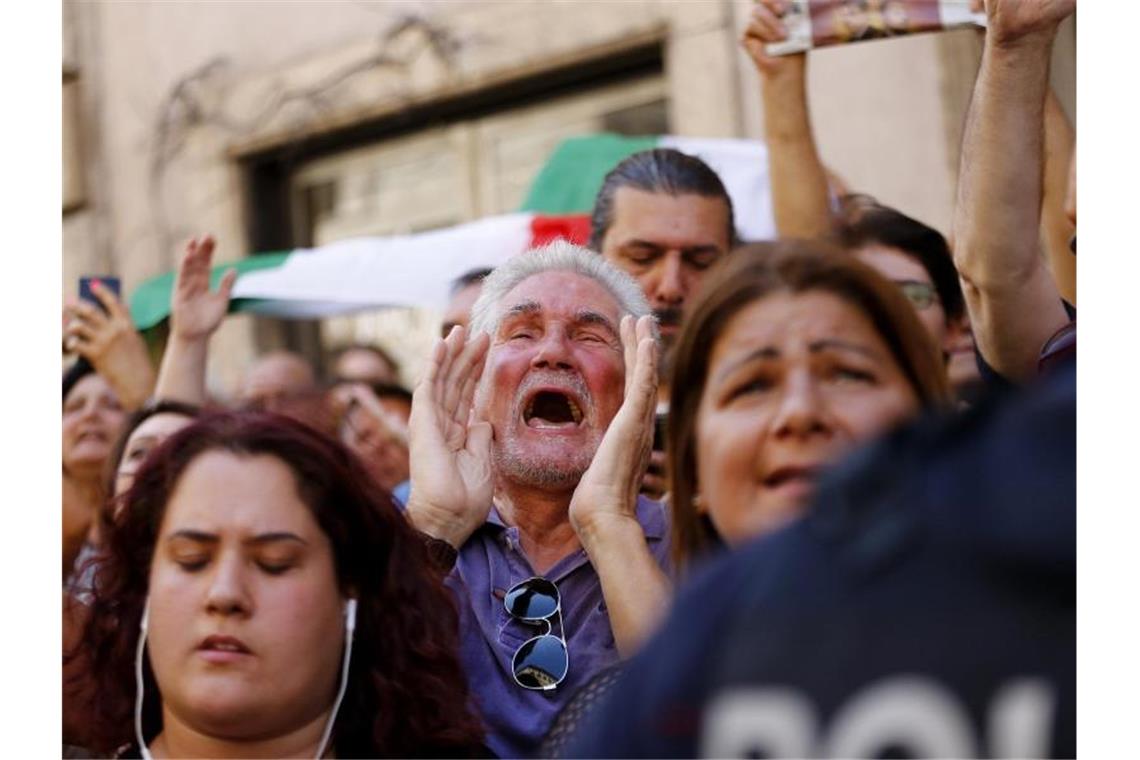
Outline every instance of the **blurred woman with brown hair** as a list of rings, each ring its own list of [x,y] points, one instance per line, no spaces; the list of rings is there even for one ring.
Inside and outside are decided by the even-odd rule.
[[[948,405],[950,394],[941,355],[904,295],[874,270],[824,243],[785,241],[747,246],[733,252],[707,279],[684,325],[675,353],[669,421],[667,430],[675,561],[680,568],[721,543],[735,545],[773,530],[803,512],[821,470],[863,442],[916,415],[921,408]]]

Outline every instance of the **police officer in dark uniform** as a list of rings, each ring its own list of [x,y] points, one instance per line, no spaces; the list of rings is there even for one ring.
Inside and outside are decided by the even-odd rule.
[[[805,518],[715,563],[680,596],[665,628],[628,667],[567,748],[571,757],[1070,757],[1076,754],[1076,668],[1075,363],[1069,362],[1033,387],[1014,395],[991,398],[958,419],[926,419],[855,455],[825,481]]]

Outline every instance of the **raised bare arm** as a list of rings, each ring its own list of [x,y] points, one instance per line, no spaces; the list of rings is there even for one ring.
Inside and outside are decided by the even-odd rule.
[[[654,631],[667,610],[672,596],[672,585],[650,551],[636,512],[638,489],[651,451],[657,386],[656,350],[651,317],[643,317],[635,323],[632,316],[625,316],[620,325],[626,371],[626,385],[624,402],[607,430],[591,464],[575,490],[569,509],[569,519],[599,578],[618,652],[624,657],[631,656]]]
[[[1050,89],[1046,101],[1044,115],[1044,173],[1041,232],[1049,265],[1061,296],[1071,304],[1076,305],[1076,261],[1070,245],[1076,227],[1065,210],[1069,181],[1069,176],[1075,153],[1075,133],[1054,92]]]
[[[806,91],[806,53],[770,57],[765,52],[765,44],[786,39],[787,33],[779,16],[788,9],[786,0],[759,0],[753,7],[741,44],[752,59],[761,77],[765,136],[767,148],[774,217],[781,237],[814,238],[830,233],[831,221],[827,175],[813,137]]]
[[[1043,118],[1051,48],[1058,24],[1075,9],[1075,0],[987,0],[988,28],[982,60],[964,132],[954,228],[954,254],[978,347],[988,364],[1011,381],[1024,381],[1034,376],[1039,351],[1048,338],[1068,320],[1052,275],[1041,255],[1039,237],[1041,213],[1043,160]]]
[[[190,240],[179,263],[171,301],[170,334],[160,367],[155,393],[157,398],[202,405],[207,402],[206,383],[207,355],[209,340],[225,318],[237,270],[226,271],[217,291],[210,291],[210,271],[215,242],[211,236]]]

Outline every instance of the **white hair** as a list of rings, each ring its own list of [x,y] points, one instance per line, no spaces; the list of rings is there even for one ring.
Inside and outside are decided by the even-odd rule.
[[[472,336],[484,331],[493,337],[498,328],[502,315],[497,307],[504,296],[524,280],[544,272],[565,271],[580,275],[596,281],[616,300],[623,315],[631,315],[636,319],[652,313],[648,303],[638,283],[629,275],[610,264],[598,253],[563,240],[556,240],[542,247],[534,248],[513,257],[495,269],[484,280],[481,294],[472,308],[470,326]]]

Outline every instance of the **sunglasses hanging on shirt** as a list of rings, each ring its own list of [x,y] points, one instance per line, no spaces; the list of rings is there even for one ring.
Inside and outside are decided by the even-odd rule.
[[[560,594],[554,583],[544,578],[532,577],[515,585],[508,590],[504,598],[504,604],[507,612],[520,621],[529,624],[545,624],[548,631],[523,643],[514,654],[512,666],[514,680],[522,687],[535,690],[552,690],[565,679],[568,669],[568,651],[564,636],[560,611]],[[559,618],[559,636],[552,635],[553,627],[550,620],[556,614]]]

